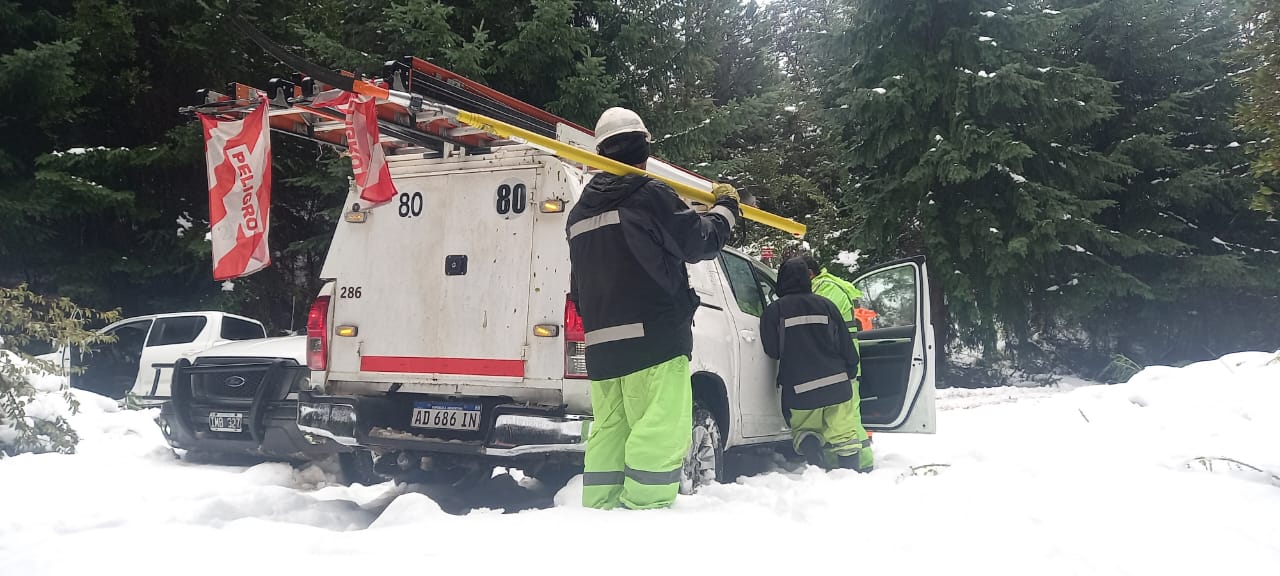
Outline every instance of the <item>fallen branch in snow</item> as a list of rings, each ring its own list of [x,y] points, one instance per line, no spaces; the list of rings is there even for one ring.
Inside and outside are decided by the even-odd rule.
[[[1251,472],[1266,475],[1271,483],[1280,488],[1280,475],[1271,472],[1263,469],[1231,458],[1223,457],[1202,457],[1193,458],[1185,464],[1188,469],[1194,469],[1197,464],[1206,471],[1215,472],[1214,465],[1215,462],[1225,463],[1225,467],[1226,471],[1238,472]]]
[[[913,466],[907,471],[898,476],[896,481],[901,482],[910,477],[931,476],[937,476],[944,469],[950,467],[950,464],[929,464]]]
[[[1095,378],[1096,381],[1111,383],[1115,383],[1126,382],[1143,369],[1143,367],[1131,359],[1121,354],[1116,354],[1112,356],[1112,360]]]
[[[1078,408],[1078,411],[1082,417],[1086,422],[1087,423],[1091,423],[1091,422],[1081,408]]]

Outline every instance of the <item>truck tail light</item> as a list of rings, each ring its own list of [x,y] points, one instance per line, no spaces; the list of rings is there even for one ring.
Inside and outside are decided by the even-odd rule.
[[[308,366],[311,370],[322,371],[327,369],[328,340],[327,335],[327,320],[330,301],[330,296],[324,295],[317,298],[310,309],[307,326],[307,358]]]
[[[564,336],[565,356],[564,377],[574,379],[587,379],[585,332],[583,323],[574,303],[566,297],[564,320]]]

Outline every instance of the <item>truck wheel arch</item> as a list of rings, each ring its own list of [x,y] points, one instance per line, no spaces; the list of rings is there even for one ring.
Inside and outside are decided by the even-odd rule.
[[[699,372],[692,374],[691,381],[694,400],[700,400],[712,411],[721,428],[720,432],[723,438],[728,439],[732,422],[730,415],[727,388],[723,379],[711,372]]]

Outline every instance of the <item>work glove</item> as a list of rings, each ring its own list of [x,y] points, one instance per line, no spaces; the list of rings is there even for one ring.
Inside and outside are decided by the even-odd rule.
[[[731,198],[736,203],[740,202],[740,196],[736,189],[731,185],[724,183],[717,183],[712,186],[712,192],[718,201],[725,198]]]
[[[715,207],[724,210],[728,210],[732,217],[727,218],[731,229],[735,227],[738,220],[742,219],[742,212],[739,203],[739,195],[737,191],[733,186],[723,183],[717,183],[712,185],[712,192],[716,198]]]

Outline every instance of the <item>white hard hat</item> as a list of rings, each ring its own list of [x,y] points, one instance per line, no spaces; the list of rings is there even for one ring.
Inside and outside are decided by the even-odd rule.
[[[619,107],[612,107],[603,112],[597,122],[595,130],[595,145],[598,151],[600,145],[610,137],[631,132],[640,132],[644,134],[646,141],[652,141],[651,135],[638,115],[631,110]]]

